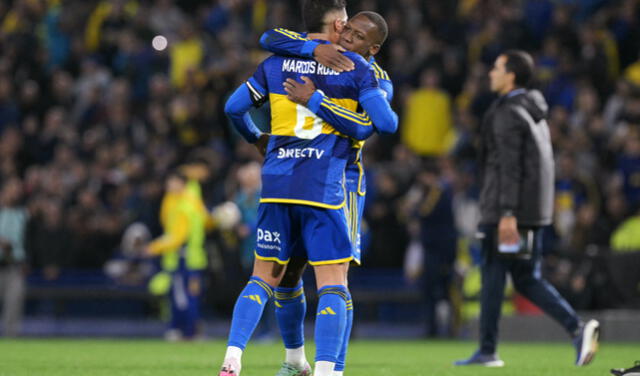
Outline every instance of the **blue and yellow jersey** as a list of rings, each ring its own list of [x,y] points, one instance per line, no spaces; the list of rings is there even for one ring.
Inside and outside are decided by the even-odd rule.
[[[344,180],[345,168],[351,152],[352,141],[306,107],[289,101],[282,83],[289,78],[301,81],[302,76],[309,77],[331,102],[348,111],[343,111],[323,102],[319,105],[336,116],[363,123],[367,121],[364,117],[355,113],[360,99],[370,91],[379,91],[374,69],[360,56],[354,53],[345,53],[356,63],[353,71],[340,73],[325,67],[313,60],[295,57],[271,56],[261,63],[256,72],[246,83],[254,104],[259,105],[269,100],[271,108],[271,135],[262,172],[263,185],[261,203],[294,203],[334,209],[340,208],[345,205]]]
[[[345,174],[346,178],[346,187],[349,192],[356,192],[363,197],[366,193],[366,181],[363,164],[362,155],[362,148],[364,145],[365,141],[361,141],[353,140],[353,148],[351,153],[351,157],[347,165]],[[370,58],[370,63],[373,68],[380,87],[385,93],[387,101],[391,103],[393,96],[393,85],[387,72],[380,67],[373,57]],[[318,113],[318,115],[324,118],[322,114]]]
[[[319,42],[307,38],[306,34],[280,28],[265,31],[260,40],[262,47],[269,51],[280,55],[313,58],[313,52]],[[362,124],[371,124],[371,120],[365,112],[354,114],[350,116],[336,116],[337,112],[347,113],[340,104],[325,96],[319,109],[315,112],[318,116],[334,126],[352,127]],[[356,192],[360,195],[364,195],[366,191],[366,184],[362,162],[362,149],[364,141],[353,140],[349,159],[345,173],[346,179],[346,189],[351,192]],[[380,87],[384,91],[387,101],[391,102],[393,95],[393,85],[387,72],[380,67],[372,56],[369,61]],[[360,107],[353,111],[362,111]]]

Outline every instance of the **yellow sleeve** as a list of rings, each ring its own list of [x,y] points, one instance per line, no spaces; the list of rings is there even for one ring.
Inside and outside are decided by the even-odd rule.
[[[176,214],[176,217],[171,224],[171,226],[167,226],[165,234],[152,242],[149,246],[150,252],[155,255],[167,253],[177,249],[187,241],[189,224],[189,219],[187,215],[181,212]]]

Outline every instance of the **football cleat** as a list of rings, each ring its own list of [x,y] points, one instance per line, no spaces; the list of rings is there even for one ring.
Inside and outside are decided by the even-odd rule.
[[[611,374],[615,375],[616,376],[640,376],[640,361],[635,361],[635,366],[625,370],[626,369],[611,369]]]
[[[454,362],[454,365],[458,366],[475,365],[483,366],[488,367],[504,367],[504,362],[495,354],[483,354],[479,352],[481,351],[476,351],[470,358]]]
[[[239,376],[240,374],[240,368],[241,368],[239,363],[236,359],[232,358],[229,358],[224,360],[223,365],[220,372],[218,376]]]
[[[296,367],[286,362],[282,364],[280,370],[276,374],[276,376],[311,376],[312,371],[309,363],[305,363],[305,365],[301,368]]]
[[[599,328],[599,322],[596,320],[589,320],[583,327],[579,335],[573,340],[577,353],[575,365],[580,366],[584,366],[589,364],[594,358],[598,348]]]

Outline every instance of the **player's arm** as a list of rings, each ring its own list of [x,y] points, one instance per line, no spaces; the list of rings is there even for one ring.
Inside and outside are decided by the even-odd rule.
[[[314,59],[323,65],[339,72],[354,70],[354,64],[352,60],[342,54],[346,50],[337,44],[325,43],[321,43],[309,39],[296,32],[281,28],[277,28],[266,31],[260,38],[260,45],[266,50],[279,55],[294,56]]]
[[[398,126],[398,117],[391,107],[384,91],[379,88],[374,88],[361,92],[359,98],[359,103],[375,125],[377,131],[381,133],[396,133]]]
[[[394,91],[393,85],[391,81],[386,79],[379,79],[378,82],[379,80],[380,89],[381,89],[385,92],[386,96],[386,100],[390,103],[392,102]]]
[[[362,121],[370,121],[374,127],[374,130],[380,133],[394,133],[398,126],[394,127],[384,128],[387,124],[391,125],[391,123],[383,123],[379,126],[369,117],[366,111],[360,113],[353,112],[343,107],[339,104],[331,99],[323,95],[321,106],[323,107],[316,114],[331,124],[337,124],[341,126],[348,126],[348,124],[339,124],[343,120],[339,118],[335,118],[330,121],[328,117],[332,115],[335,111],[353,116],[360,116]],[[390,80],[379,79],[380,88],[382,91],[385,99],[390,103],[393,97],[393,86]],[[312,94],[314,95],[323,94],[320,92],[316,92],[319,94]],[[319,100],[316,97],[315,100]]]
[[[249,79],[248,81],[238,87],[232,94],[226,102],[224,110],[227,115],[231,120],[237,131],[250,143],[254,143],[258,141],[262,133],[253,121],[248,112],[252,106],[258,107],[266,101],[266,94],[263,88],[253,79]]]
[[[364,109],[365,113],[360,113],[349,110],[341,106],[327,97],[320,91],[315,90],[313,83],[307,78],[303,76],[304,85],[289,78],[284,84],[289,99],[296,103],[304,105],[340,132],[358,140],[363,140],[369,137],[376,130],[382,133],[394,133],[397,128],[397,116],[393,111],[387,101],[388,95],[380,89],[371,89],[367,95],[360,98],[360,102]],[[362,100],[367,102],[364,106]]]
[[[302,76],[304,83],[300,83],[293,79],[289,78],[283,83],[285,90],[288,94],[288,98],[295,103],[305,106],[311,111],[335,128],[338,132],[358,140],[364,140],[373,134],[374,130],[372,122],[366,114],[361,114],[347,109],[332,101],[316,88],[312,81],[307,77]]]
[[[163,235],[149,244],[148,249],[148,253],[151,255],[160,255],[177,249],[187,241],[188,233],[189,220],[186,214],[180,212],[173,220],[172,226],[168,226],[169,230]]]

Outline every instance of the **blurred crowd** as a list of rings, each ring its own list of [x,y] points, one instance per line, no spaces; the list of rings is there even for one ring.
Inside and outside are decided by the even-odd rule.
[[[281,27],[302,31],[299,0],[15,0],[0,2],[0,180],[2,187],[2,210],[18,207],[27,210],[24,249],[11,255],[12,262],[23,262],[53,280],[65,269],[98,269],[118,254],[123,233],[133,223],[143,223],[153,236],[160,234],[158,214],[165,176],[175,166],[192,160],[206,161],[211,175],[203,185],[203,196],[209,208],[228,199],[238,203],[244,220],[234,231],[214,235],[223,253],[213,265],[231,261],[243,266],[251,265],[252,237],[260,183],[257,172],[260,155],[233,131],[222,110],[228,94],[247,77],[267,54],[258,47],[259,35],[268,28]],[[532,52],[538,68],[535,86],[543,92],[549,103],[549,121],[556,157],[556,191],[555,222],[547,235],[551,279],[579,309],[603,307],[590,288],[593,259],[604,252],[640,251],[640,0],[395,0],[349,0],[347,11],[374,10],[385,16],[391,32],[377,59],[395,84],[394,108],[402,118],[398,135],[372,138],[365,148],[365,165],[369,183],[363,236],[364,268],[403,268],[407,248],[422,248],[423,259],[442,266],[439,270],[451,281],[477,259],[473,236],[478,219],[476,150],[478,125],[494,97],[488,90],[487,71],[501,52],[514,47]],[[268,126],[268,109],[254,113],[258,123]]]

